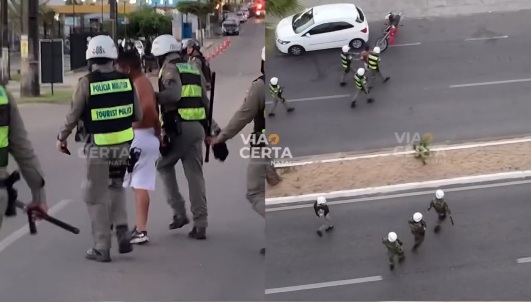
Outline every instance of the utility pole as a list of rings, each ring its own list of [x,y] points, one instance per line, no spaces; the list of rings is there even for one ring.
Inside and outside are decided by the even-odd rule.
[[[2,64],[0,64],[2,69],[0,72],[0,83],[7,84],[9,79],[10,70],[9,61],[9,42],[8,35],[9,31],[8,26],[8,0],[1,0],[0,7],[1,14],[0,19],[1,19],[0,26],[1,30],[0,45],[0,57]]]
[[[115,42],[116,44],[117,38],[117,29],[118,9],[118,5],[117,0],[109,0],[110,12],[111,32],[111,36],[112,38]]]
[[[27,34],[28,44],[28,51],[27,56],[23,56],[22,52],[26,50],[21,50],[21,68],[22,78],[20,84],[20,94],[25,97],[32,96],[40,96],[39,65],[39,25],[38,20],[39,0],[28,0],[22,2],[23,29],[22,33]]]

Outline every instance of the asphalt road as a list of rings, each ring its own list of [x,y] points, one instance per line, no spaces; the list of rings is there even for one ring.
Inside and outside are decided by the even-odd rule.
[[[276,288],[292,287],[286,292],[266,295],[266,301],[495,301],[521,301],[529,299],[528,282],[531,278],[529,259],[516,261],[531,256],[531,243],[528,236],[531,225],[529,218],[529,191],[531,180],[525,184],[451,192],[447,191],[447,199],[455,221],[455,227],[445,221],[440,234],[436,235],[432,231],[437,214],[425,212],[434,192],[417,195],[408,194],[397,198],[376,197],[370,201],[329,206],[336,230],[320,239],[315,232],[319,224],[311,207],[267,213],[266,292],[274,292]],[[380,240],[390,231],[395,231],[404,243],[406,250],[406,261],[395,268],[393,272],[389,270],[386,249]],[[410,250],[414,242],[406,221],[417,211],[422,212],[428,225],[425,241],[416,254]],[[318,285],[310,290],[308,284],[330,282],[329,288]],[[347,285],[333,286],[350,279],[359,280],[343,282]],[[302,290],[297,291],[291,286],[302,286]]]
[[[258,252],[264,245],[264,220],[251,209],[245,198],[246,160],[238,158],[237,150],[242,143],[235,140],[229,144],[232,154],[224,164],[213,160],[204,166],[209,206],[209,226],[206,241],[192,241],[187,236],[190,226],[178,231],[168,231],[171,212],[165,201],[159,181],[153,194],[148,227],[152,243],[135,249],[131,255],[119,255],[113,247],[113,262],[108,264],[95,263],[84,259],[85,252],[91,245],[90,226],[85,205],[81,200],[80,187],[84,161],[76,156],[78,147],[70,140],[72,156],[61,155],[55,149],[55,137],[69,105],[32,105],[21,108],[31,138],[39,155],[45,172],[49,202],[52,214],[79,227],[82,233],[76,237],[45,223],[39,225],[39,236],[21,236],[27,229],[23,215],[6,221],[0,236],[0,300],[5,301],[257,301],[264,299],[264,257]],[[243,27],[241,36],[232,38],[232,45],[211,64],[218,73],[217,94],[216,99],[220,103],[215,110],[215,117],[223,127],[243,101],[247,87],[235,88],[234,83],[249,83],[258,76],[260,55],[263,42],[264,26],[251,21]],[[189,196],[181,167],[178,165],[178,176],[184,196]],[[23,200],[31,196],[22,181],[18,187]],[[134,224],[134,212],[132,196],[129,192],[131,228]]]
[[[528,19],[529,11],[508,13],[495,13],[462,17],[413,20],[405,19],[396,39],[397,47],[390,48],[382,55],[382,71],[392,77],[388,84],[374,83],[373,95],[375,104],[366,104],[364,98],[359,99],[357,108],[351,109],[349,96],[354,90],[353,84],[343,87],[338,86],[341,69],[338,50],[312,52],[300,57],[270,56],[267,62],[267,77],[277,76],[284,88],[288,102],[291,98],[296,111],[288,115],[279,108],[276,117],[268,119],[268,131],[280,134],[283,146],[290,146],[293,156],[301,156],[357,150],[370,150],[393,147],[405,143],[397,141],[395,134],[432,132],[436,142],[473,140],[487,138],[528,134],[531,130],[527,115],[531,110],[531,105],[528,101],[531,64],[528,51],[531,41],[525,25]],[[371,41],[375,41],[383,24],[371,24]],[[523,82],[499,83],[489,82],[519,80]],[[476,83],[483,85],[465,85]]]

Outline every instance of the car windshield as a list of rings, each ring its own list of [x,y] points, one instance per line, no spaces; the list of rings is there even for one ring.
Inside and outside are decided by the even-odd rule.
[[[294,32],[298,34],[304,31],[308,28],[314,24],[313,13],[313,8],[311,8],[293,16],[292,23],[292,27]]]
[[[232,22],[229,22],[225,23],[222,25],[228,28],[235,28],[236,26],[236,24]]]

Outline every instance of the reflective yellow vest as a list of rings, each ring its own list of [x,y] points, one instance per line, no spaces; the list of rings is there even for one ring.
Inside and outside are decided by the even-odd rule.
[[[90,95],[85,112],[84,123],[89,134],[93,135],[95,145],[102,146],[116,145],[132,141],[134,137],[134,132],[132,126],[134,119],[134,99],[135,97],[132,83],[127,75],[119,72],[103,73],[96,72],[88,75],[90,91]]]
[[[9,105],[9,101],[6,90],[3,86],[0,86],[0,167],[7,167],[8,163],[9,133],[10,111]]]
[[[379,66],[379,56],[373,53],[370,53],[368,57],[368,63],[369,69],[373,70],[377,70]]]
[[[270,84],[269,86],[269,90],[272,97],[277,97],[280,90],[280,86],[278,85],[274,85]]]
[[[344,69],[348,69],[350,67],[351,61],[349,55],[347,53],[343,53],[342,51],[341,56],[341,60],[342,66]]]
[[[355,84],[356,88],[362,90],[364,87],[366,83],[366,79],[365,76],[361,76],[356,73],[354,76],[355,82]]]

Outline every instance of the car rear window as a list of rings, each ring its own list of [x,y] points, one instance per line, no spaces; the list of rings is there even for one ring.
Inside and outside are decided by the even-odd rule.
[[[365,17],[362,11],[357,7],[356,8],[358,12],[358,16],[356,21],[359,23],[363,23],[365,21]]]

